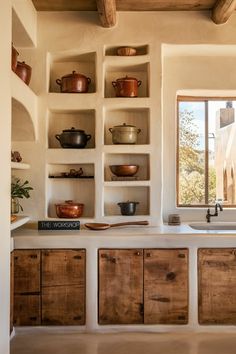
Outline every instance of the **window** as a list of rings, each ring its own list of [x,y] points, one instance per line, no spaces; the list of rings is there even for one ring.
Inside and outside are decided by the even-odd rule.
[[[177,165],[177,206],[182,207],[197,207],[214,205],[216,200],[221,200],[225,206],[234,207],[236,206],[234,171],[236,164],[236,128],[235,117],[236,99],[228,98],[218,98],[178,97],[178,110]]]

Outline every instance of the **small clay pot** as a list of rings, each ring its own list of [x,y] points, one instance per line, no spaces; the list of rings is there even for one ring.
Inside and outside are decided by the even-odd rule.
[[[115,90],[116,96],[117,97],[137,97],[138,95],[138,88],[141,84],[142,83],[141,81],[136,79],[136,78],[125,76],[127,77],[120,78],[115,81],[112,81],[112,84]]]
[[[31,77],[32,69],[32,68],[23,61],[24,62],[19,62],[18,60],[17,64],[16,71],[15,71],[18,76],[27,84],[25,85],[29,85]]]
[[[76,71],[71,72],[73,73],[64,76],[60,79],[57,79],[56,82],[60,87],[62,93],[86,93],[88,92],[88,88],[91,81],[91,79],[82,74],[76,73]]]
[[[116,204],[119,206],[120,206],[122,216],[123,215],[125,215],[130,216],[135,214],[136,210],[136,205],[140,204],[138,203],[140,202],[128,201],[126,202],[120,202]]]
[[[72,200],[68,200],[63,203],[59,204],[55,204],[56,212],[57,216],[60,218],[76,218],[80,217],[83,213],[84,204],[80,203],[73,202]]]

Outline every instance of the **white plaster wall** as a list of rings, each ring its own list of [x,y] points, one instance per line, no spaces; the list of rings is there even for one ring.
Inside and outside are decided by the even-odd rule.
[[[235,63],[236,57],[230,52],[228,57],[224,56],[225,47],[219,47],[216,55],[204,57],[204,48],[199,48],[198,56],[193,57],[185,56],[168,56],[163,58],[163,154],[164,158],[163,169],[163,201],[164,219],[167,220],[168,213],[180,213],[183,220],[198,220],[205,221],[206,209],[202,208],[176,208],[176,201],[175,179],[176,175],[176,128],[177,124],[176,109],[176,97],[178,93],[194,95],[219,96],[236,96],[236,72]],[[232,209],[230,210],[225,209],[223,213],[219,213],[218,221],[235,220],[236,211]]]
[[[10,309],[9,305],[10,301],[10,279],[9,275],[10,265],[10,192],[10,143],[11,109],[11,90],[10,83],[11,65],[10,67],[11,59],[11,2],[7,1],[2,3],[1,2],[0,20],[1,26],[0,37],[0,51],[3,55],[1,57],[0,75],[2,84],[0,91],[0,122],[1,168],[0,181],[1,185],[0,192],[0,216],[1,214],[0,223],[1,244],[0,251],[0,333],[0,354],[9,354],[9,317]]]
[[[49,107],[57,107],[62,108],[71,104],[71,108],[78,109],[78,105],[72,100],[67,102],[63,99],[58,102],[49,96],[47,91],[49,79],[48,53],[77,53],[96,52],[96,61],[97,65],[96,76],[96,92],[91,101],[87,96],[83,103],[83,108],[87,105],[88,109],[96,109],[96,151],[92,154],[84,154],[82,160],[96,161],[96,204],[95,211],[98,219],[102,219],[102,211],[104,196],[101,186],[103,182],[103,142],[102,135],[105,106],[109,109],[114,109],[103,97],[105,61],[104,56],[104,46],[139,45],[149,45],[150,75],[150,97],[147,104],[150,109],[150,174],[151,183],[150,190],[150,221],[154,224],[162,223],[163,209],[165,219],[168,213],[176,211],[174,194],[175,182],[175,98],[177,90],[186,89],[233,89],[235,80],[234,58],[236,39],[235,35],[236,15],[232,16],[228,23],[222,26],[217,26],[211,21],[209,12],[198,12],[122,12],[118,13],[118,21],[116,27],[109,29],[102,28],[96,13],[88,12],[43,12],[38,15],[38,45],[36,49],[23,52],[29,62],[33,63],[33,73],[31,87],[39,95],[38,124],[39,140],[29,146],[19,143],[14,144],[15,148],[22,148],[26,162],[31,161],[32,167],[28,175],[35,189],[29,202],[25,203],[25,212],[30,214],[33,220],[41,219],[46,217],[47,200],[45,193],[47,189],[47,180],[45,162],[56,162],[56,155],[48,154],[47,147],[47,116]],[[205,211],[192,211],[186,210],[182,213],[183,219],[203,220]],[[163,56],[163,44],[170,44],[182,48],[182,54],[169,52]],[[226,211],[220,217],[232,219],[235,215],[234,211]],[[224,46],[228,50],[223,57]],[[142,153],[146,152],[147,147],[144,147]],[[75,159],[71,155],[69,160]],[[65,156],[60,158],[65,161]]]

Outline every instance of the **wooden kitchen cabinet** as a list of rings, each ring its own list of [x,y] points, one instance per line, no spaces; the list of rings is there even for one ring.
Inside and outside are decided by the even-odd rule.
[[[18,326],[31,325],[39,325],[41,321],[41,308],[40,293],[41,289],[40,272],[41,257],[40,250],[15,250],[14,253],[14,325]]]
[[[144,250],[140,249],[101,249],[99,252],[99,324],[186,324],[188,321],[188,249],[148,249]]]
[[[85,323],[85,250],[43,250],[42,253],[42,325],[81,325]]]
[[[219,249],[215,248],[209,249],[199,249],[198,254],[198,281],[199,323],[212,325],[216,324],[229,325],[236,325],[236,295],[235,297],[236,289],[236,249],[230,248],[223,248]]]
[[[118,250],[104,249],[99,251],[99,324],[138,324],[143,322],[143,250],[137,249],[122,249]]]
[[[68,249],[64,250],[14,250],[14,325],[19,326],[30,325],[80,325],[85,323],[85,250],[73,250]]]
[[[148,249],[144,251],[144,324],[187,324],[188,320],[188,249]]]

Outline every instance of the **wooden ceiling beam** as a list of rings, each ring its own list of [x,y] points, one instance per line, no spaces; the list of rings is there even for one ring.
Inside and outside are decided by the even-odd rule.
[[[98,13],[99,15],[102,26],[108,28],[115,26],[116,22],[116,1],[114,0],[96,0]]]
[[[233,13],[236,7],[236,0],[218,0],[215,5],[212,11],[212,19],[214,23],[219,24],[223,24],[227,22],[230,17]]]

